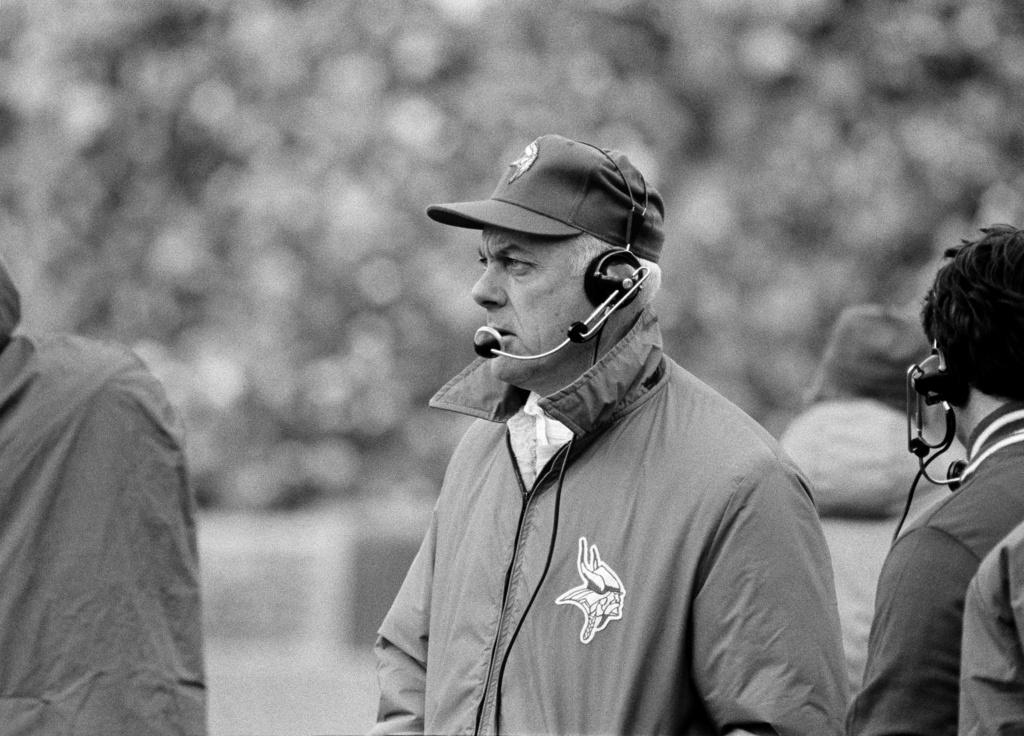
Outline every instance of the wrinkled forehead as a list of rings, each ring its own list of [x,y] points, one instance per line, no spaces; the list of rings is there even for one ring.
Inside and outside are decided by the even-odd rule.
[[[541,236],[498,228],[486,228],[482,230],[480,250],[481,255],[492,256],[517,252],[531,255],[535,257],[542,258],[570,252],[575,246],[580,236],[559,237]]]

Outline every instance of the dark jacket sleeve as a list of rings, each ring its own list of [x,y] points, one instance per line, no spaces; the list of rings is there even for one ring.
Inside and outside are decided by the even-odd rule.
[[[377,659],[377,675],[380,694],[377,721],[371,732],[375,736],[385,734],[422,734],[424,730],[426,677],[430,619],[430,609],[436,525],[436,516],[432,516],[431,525],[396,597],[379,630],[375,648]]]
[[[820,525],[806,489],[789,470],[776,464],[756,470],[733,495],[708,554],[708,570],[694,603],[694,675],[710,715],[722,731],[741,728],[760,733],[840,734],[847,701],[847,687],[830,559]]]
[[[869,640],[869,652],[863,684],[852,705],[847,722],[849,736],[872,736],[884,734],[918,734],[922,736],[956,736],[960,651],[964,594],[978,561],[972,552],[950,536],[935,529],[923,527],[910,531],[894,545],[884,565],[879,581],[874,619]]]

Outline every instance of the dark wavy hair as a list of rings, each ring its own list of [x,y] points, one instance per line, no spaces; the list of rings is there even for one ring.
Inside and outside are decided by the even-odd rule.
[[[955,376],[957,387],[948,399],[953,405],[964,406],[970,386],[983,393],[1007,399],[1024,400],[1024,230],[1005,224],[995,224],[981,230],[984,236],[976,240],[965,240],[945,252],[944,256],[950,260],[940,268],[924,300],[922,312],[922,325],[929,340],[935,342],[944,355],[950,372]]]

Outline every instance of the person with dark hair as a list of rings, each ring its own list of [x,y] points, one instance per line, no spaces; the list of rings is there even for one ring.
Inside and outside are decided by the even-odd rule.
[[[916,365],[917,390],[950,405],[956,419],[956,433],[967,449],[967,461],[958,478],[959,489],[906,526],[891,548],[880,576],[864,681],[848,713],[848,732],[853,736],[882,734],[925,734],[932,736],[957,733],[964,601],[967,588],[983,557],[1024,518],[1024,316],[1024,231],[1006,224],[984,228],[980,238],[946,250],[947,261],[939,270],[924,300],[921,319],[925,334],[934,347],[934,365],[927,371]]]
[[[779,443],[811,481],[815,501],[832,559],[849,681],[853,691],[861,686],[878,578],[917,468],[917,460],[907,451],[906,384],[907,367],[929,348],[919,322],[909,311],[876,304],[861,304],[845,308],[833,325],[819,365],[802,409],[782,433]],[[916,507],[922,509],[937,498],[939,487],[929,483],[918,489]]]
[[[0,261],[0,733],[4,736],[52,735],[201,736],[206,733],[206,710],[194,504],[181,443],[182,428],[159,383],[133,353],[115,344],[69,335],[29,335],[16,330],[20,320],[20,296],[4,265]]]
[[[824,735],[841,733],[847,695],[829,556],[806,482],[761,426],[665,355],[652,301],[664,239],[662,198],[624,154],[554,135],[541,136],[505,167],[489,200],[429,206],[427,214],[443,224],[481,230],[480,273],[471,295],[487,316],[474,345],[480,357],[435,394],[431,405],[476,418],[453,455],[422,546],[380,630],[376,646],[381,701],[373,733],[718,734],[771,733]]]

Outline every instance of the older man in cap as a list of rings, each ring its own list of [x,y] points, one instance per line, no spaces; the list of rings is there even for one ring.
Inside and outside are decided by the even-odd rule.
[[[550,134],[534,141],[504,171],[489,200],[429,206],[427,214],[439,223],[482,230],[481,274],[471,293],[487,317],[474,343],[480,357],[434,395],[431,405],[477,418],[454,453],[425,539],[382,626],[376,646],[381,697],[375,733],[713,733],[840,734],[846,694],[838,619],[828,553],[806,483],[765,431],[743,412],[664,355],[651,300],[657,288],[663,239],[661,197],[623,154]]]

